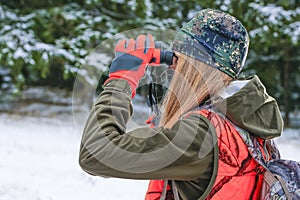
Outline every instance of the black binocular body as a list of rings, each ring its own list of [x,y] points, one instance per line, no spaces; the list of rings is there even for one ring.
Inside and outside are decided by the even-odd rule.
[[[173,59],[174,53],[171,51],[165,51],[161,50],[161,43],[159,42],[155,42],[155,47],[152,60],[150,61],[150,65],[155,64],[153,65],[158,65],[163,64],[172,65],[173,61]]]

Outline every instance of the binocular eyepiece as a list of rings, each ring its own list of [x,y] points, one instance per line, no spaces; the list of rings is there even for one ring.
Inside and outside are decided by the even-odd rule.
[[[173,63],[173,52],[169,51],[161,51],[160,58],[161,63],[164,63],[168,65],[172,65]]]
[[[161,48],[161,43],[159,42],[155,42],[155,47],[152,60],[151,59],[150,66],[151,64],[158,65],[163,64],[172,65],[173,63],[173,59],[174,53],[171,51],[162,51]]]

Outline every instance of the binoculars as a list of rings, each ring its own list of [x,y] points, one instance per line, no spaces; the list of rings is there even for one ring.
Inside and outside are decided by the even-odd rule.
[[[158,65],[163,64],[172,65],[173,63],[173,59],[174,53],[171,51],[162,51],[161,48],[161,43],[159,42],[155,42],[155,47],[152,60],[150,61],[150,65]]]

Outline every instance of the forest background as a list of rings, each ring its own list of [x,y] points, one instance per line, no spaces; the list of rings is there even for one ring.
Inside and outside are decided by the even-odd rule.
[[[300,18],[300,0],[245,0],[241,1],[233,0],[204,0],[200,1],[164,0],[159,1],[151,0],[78,0],[73,1],[67,0],[47,0],[43,1],[35,0],[28,1],[24,0],[0,0],[0,106],[0,110],[4,112],[14,112],[13,107],[7,106],[8,102],[22,102],[22,94],[30,88],[59,88],[59,91],[72,92],[73,87],[76,76],[81,67],[88,64],[86,58],[97,45],[119,33],[135,28],[166,29],[177,30],[189,20],[198,11],[205,8],[216,8],[234,15],[245,25],[249,32],[251,41],[249,54],[246,63],[244,74],[258,74],[271,95],[276,98],[283,113],[286,127],[299,127],[300,93],[300,56],[299,52]],[[34,102],[40,98],[33,98]],[[30,99],[25,100],[30,104]]]

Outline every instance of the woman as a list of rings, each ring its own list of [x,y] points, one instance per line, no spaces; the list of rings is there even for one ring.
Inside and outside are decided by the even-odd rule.
[[[266,93],[265,88],[256,76],[243,80],[237,79],[246,59],[249,43],[247,31],[237,19],[220,11],[208,9],[199,12],[187,25],[182,28],[173,45],[173,49],[178,60],[172,67],[176,69],[162,107],[162,115],[158,126],[154,128],[145,127],[126,132],[126,125],[132,113],[131,100],[148,63],[150,63],[153,56],[154,42],[151,35],[139,35],[136,40],[122,40],[115,46],[116,56],[111,66],[109,78],[103,86],[104,90],[99,97],[91,112],[86,124],[82,138],[80,153],[80,164],[83,170],[93,175],[134,179],[152,179],[145,199],[240,199],[259,199],[263,169],[253,160],[237,130],[244,129],[263,140],[279,136],[282,130],[282,119],[276,101]]]

